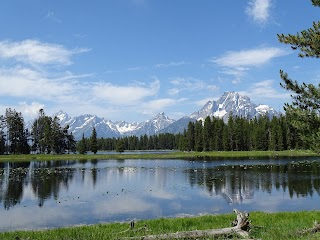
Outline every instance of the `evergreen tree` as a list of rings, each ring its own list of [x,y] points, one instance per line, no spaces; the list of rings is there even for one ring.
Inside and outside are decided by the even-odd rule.
[[[203,150],[203,129],[202,120],[200,120],[195,122],[194,132],[195,140],[195,151],[202,152]]]
[[[193,122],[189,122],[187,130],[188,147],[189,152],[190,151],[194,151],[195,149],[195,124]]]
[[[53,153],[60,154],[74,150],[75,150],[75,143],[74,139],[72,135],[68,133],[68,126],[62,128],[59,122],[59,118],[56,116],[53,118],[45,115],[44,109],[40,109],[38,118],[33,122],[31,133],[33,137],[33,143],[32,150],[41,153]]]
[[[27,145],[27,136],[25,135],[24,124],[24,120],[21,113],[20,113],[13,109],[9,108],[8,108],[5,115],[7,132],[7,139],[10,145],[10,152],[16,154],[27,153],[28,146]]]
[[[212,150],[211,145],[212,147],[211,141],[212,143],[210,136],[213,134],[212,129],[212,124],[210,116],[207,116],[205,119],[203,129],[203,149],[204,151],[208,151]]]
[[[116,147],[116,151],[120,153],[124,152],[125,148],[124,149],[124,144],[123,139],[118,139]]]
[[[285,89],[293,92],[292,96],[293,100],[292,104],[286,104],[285,107],[286,115],[291,119],[290,123],[297,131],[298,135],[305,143],[307,147],[311,147],[315,149],[319,149],[320,145],[320,85],[316,86],[312,84],[308,84],[304,83],[300,84],[295,80],[290,79],[287,73],[280,69],[280,76],[282,80],[281,86]],[[310,28],[294,35],[290,34],[286,35],[282,34],[278,34],[278,40],[282,43],[291,45],[292,50],[300,50],[298,56],[302,58],[307,57],[316,58],[320,58],[320,21],[316,22],[313,22],[313,26]],[[312,0],[312,5],[320,7],[320,0]]]
[[[87,150],[86,149],[86,140],[84,136],[84,134],[83,132],[82,139],[78,142],[77,147],[77,149],[80,155],[81,154],[86,154]]]
[[[97,133],[95,127],[93,127],[91,138],[91,151],[95,154],[97,153],[98,149],[97,137]]]
[[[5,152],[6,151],[5,146],[5,140],[6,142],[5,135],[5,128],[6,126],[5,121],[6,123],[5,118],[3,115],[0,115],[0,155],[3,155]]]

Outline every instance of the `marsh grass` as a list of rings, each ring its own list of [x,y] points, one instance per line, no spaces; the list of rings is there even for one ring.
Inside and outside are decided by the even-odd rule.
[[[172,218],[137,221],[135,227],[136,231],[130,230],[126,231],[129,227],[129,223],[120,223],[100,224],[88,226],[82,226],[49,230],[29,231],[21,231],[0,233],[0,239],[7,240],[21,239],[22,240],[43,240],[47,239],[56,240],[93,240],[116,239],[120,239],[128,237],[150,235],[166,233],[173,233],[179,231],[187,231],[196,230],[215,229],[229,227],[231,221],[235,218],[235,214],[224,214],[220,215],[210,215],[198,217],[186,218]],[[316,220],[320,221],[320,211],[303,211],[301,212],[290,212],[272,213],[254,212],[249,215],[252,222],[251,238],[260,239],[320,239],[320,233],[301,235],[302,230],[313,227],[313,222]],[[149,231],[141,230],[146,224]]]
[[[56,160],[54,161],[65,160],[81,160],[116,159],[114,160],[121,159],[186,159],[219,158],[248,158],[252,159],[261,158],[297,157],[301,157],[320,156],[320,155],[312,151],[306,150],[291,150],[287,151],[228,151],[206,152],[175,152],[156,154],[152,153],[138,154],[97,154],[93,155],[89,154],[85,155],[81,154],[67,154],[59,155],[49,154],[45,154],[13,155],[0,155],[0,162],[13,162],[36,161],[49,161]]]

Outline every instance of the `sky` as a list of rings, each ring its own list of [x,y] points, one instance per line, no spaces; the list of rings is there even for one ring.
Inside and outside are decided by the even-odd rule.
[[[201,109],[208,100],[217,100],[225,91],[235,91],[250,97],[251,101],[257,104],[266,104],[278,111],[283,111],[284,102],[291,102],[290,93],[280,87],[279,69],[283,69],[292,78],[302,82],[320,84],[320,69],[316,59],[300,59],[297,52],[277,40],[277,33],[294,34],[312,26],[312,22],[320,20],[320,9],[312,6],[311,1],[301,0],[292,1],[288,0],[225,0],[221,1],[205,0],[67,0],[1,0],[0,8],[0,114],[4,114],[6,108],[12,108],[22,113],[26,120],[37,117],[39,109],[43,108],[47,115],[51,115],[60,110],[67,112],[71,116],[78,116],[84,114],[93,114],[114,121],[125,120],[129,122],[141,122],[150,119],[162,111],[172,119],[179,119]]]

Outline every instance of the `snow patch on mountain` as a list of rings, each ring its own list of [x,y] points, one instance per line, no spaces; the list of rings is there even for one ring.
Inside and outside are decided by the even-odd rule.
[[[210,101],[199,111],[195,112],[189,117],[196,120],[204,120],[207,116],[220,118],[227,122],[230,115],[237,116],[249,119],[253,119],[255,117],[259,117],[263,115],[267,115],[270,117],[279,116],[279,113],[272,108],[266,105],[257,105],[251,102],[250,98],[246,96],[241,95],[236,92],[226,92],[216,101]]]
[[[266,105],[259,105],[252,103],[249,97],[241,95],[236,92],[226,92],[216,101],[209,101],[204,105],[202,109],[178,120],[170,119],[163,111],[151,119],[140,123],[137,122],[131,123],[124,121],[113,122],[107,119],[88,114],[75,117],[70,117],[67,113],[60,111],[53,115],[53,117],[58,117],[62,127],[69,125],[69,132],[72,132],[76,140],[82,139],[82,133],[86,138],[91,136],[93,127],[95,127],[97,132],[97,136],[106,138],[136,135],[136,136],[147,135],[152,135],[160,133],[182,133],[187,127],[189,122],[192,121],[200,120],[204,121],[207,116],[220,118],[227,122],[230,115],[242,117],[249,119],[257,118],[263,115],[268,115],[270,118],[274,116],[279,116],[279,113],[272,108]]]

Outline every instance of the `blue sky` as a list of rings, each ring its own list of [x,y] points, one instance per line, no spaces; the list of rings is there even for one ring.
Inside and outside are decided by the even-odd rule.
[[[290,102],[290,94],[280,87],[279,69],[283,69],[295,80],[316,84],[320,82],[320,71],[317,59],[302,59],[297,57],[298,52],[292,51],[290,47],[279,43],[276,33],[295,33],[312,26],[312,21],[319,21],[320,9],[312,6],[311,1],[297,0],[294,4],[288,0],[244,0],[240,1],[186,0],[97,0],[93,1],[73,0],[24,0],[2,0],[0,10],[0,114],[4,114],[6,108],[10,107],[22,112],[26,120],[36,116],[39,109],[43,108],[49,115],[61,110],[68,112],[72,116],[89,113],[112,120],[145,121],[162,111],[171,118],[178,119],[200,109],[209,100],[216,100],[226,91],[237,91],[250,97],[253,102],[267,104],[278,110],[282,110],[284,102]]]

